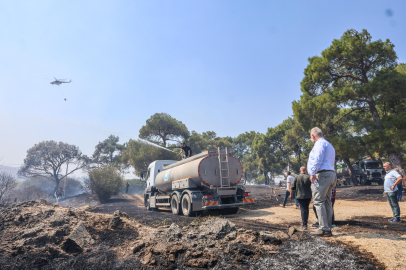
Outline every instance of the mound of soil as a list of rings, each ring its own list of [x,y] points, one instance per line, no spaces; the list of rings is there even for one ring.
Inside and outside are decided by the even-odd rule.
[[[73,208],[64,208],[45,201],[26,201],[0,209],[0,264],[2,269],[196,269],[200,268],[223,269],[268,269],[272,267],[283,269],[375,269],[375,264],[364,260],[342,247],[328,243],[321,239],[310,237],[307,233],[298,231],[292,227],[287,231],[278,230],[270,231],[255,231],[239,228],[229,220],[222,218],[197,219],[182,227],[175,223],[157,228],[146,226],[131,218],[125,213],[117,211],[112,215],[92,213]]]

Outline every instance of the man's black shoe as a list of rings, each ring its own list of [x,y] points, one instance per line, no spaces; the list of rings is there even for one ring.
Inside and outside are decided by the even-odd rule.
[[[314,236],[325,237],[331,237],[332,235],[331,231],[325,231],[318,229],[320,230],[318,230],[314,232],[309,233]]]
[[[312,227],[319,227],[319,223],[318,222],[314,222],[316,223],[312,224]]]

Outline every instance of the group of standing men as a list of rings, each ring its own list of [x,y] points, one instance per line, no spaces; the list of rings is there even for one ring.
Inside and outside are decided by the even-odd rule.
[[[331,230],[334,220],[334,214],[333,205],[335,198],[335,189],[337,180],[334,168],[335,160],[335,149],[330,143],[323,138],[322,131],[316,127],[311,130],[311,140],[315,144],[309,156],[307,167],[300,167],[300,174],[294,178],[288,173],[287,189],[283,205],[284,208],[288,195],[291,199],[295,199],[296,207],[300,205],[303,229],[307,229],[307,224],[309,213],[309,203],[313,197],[313,208],[318,219],[318,230],[310,234],[317,236],[328,237],[332,235]],[[402,184],[406,185],[405,179],[397,171],[393,170],[390,162],[385,162],[383,166],[386,172],[384,186],[384,192],[392,209],[393,217],[389,221],[393,223],[400,223],[399,193],[402,189],[402,185],[398,191],[398,186]]]

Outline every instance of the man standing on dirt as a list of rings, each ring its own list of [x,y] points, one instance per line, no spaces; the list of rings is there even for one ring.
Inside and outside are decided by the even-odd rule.
[[[397,185],[402,182],[403,178],[402,177],[397,171],[393,170],[391,164],[388,162],[386,162],[382,165],[386,172],[384,184],[384,195],[386,192],[386,196],[391,207],[393,214],[393,218],[392,218],[387,221],[394,223],[400,223],[400,210],[398,200],[398,189]]]
[[[129,183],[127,181],[126,188],[126,193],[128,193],[129,187]]]
[[[306,167],[301,167],[300,170],[300,175],[296,176],[292,185],[291,188],[292,191],[295,191],[296,195],[296,199],[300,206],[302,222],[302,228],[303,230],[307,230],[307,225],[309,213],[309,205],[312,197],[311,184],[310,178],[308,174],[306,172]],[[291,194],[291,199],[293,198],[293,194]]]
[[[315,232],[310,233],[315,236],[328,237],[332,236],[331,232],[333,211],[331,199],[332,190],[336,185],[336,174],[334,169],[335,159],[335,149],[329,142],[324,139],[321,129],[316,127],[311,130],[311,139],[314,144],[314,146],[309,156],[307,167],[310,179],[313,185],[311,186],[314,206],[315,206],[318,217],[319,225],[319,229]]]
[[[291,185],[292,185],[295,178],[293,176],[292,177],[290,172],[287,172],[287,183],[285,196],[283,202],[282,207],[285,208],[286,203],[289,196],[294,199],[296,205],[296,209],[298,206],[298,201],[297,203],[294,191],[291,190]]]

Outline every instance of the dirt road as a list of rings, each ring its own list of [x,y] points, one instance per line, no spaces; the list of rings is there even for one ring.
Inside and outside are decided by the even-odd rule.
[[[333,229],[333,237],[325,240],[337,243],[344,243],[350,246],[358,248],[361,252],[372,254],[377,260],[381,262],[389,269],[406,269],[406,223],[394,224],[387,221],[392,217],[392,213],[388,203],[382,194],[383,191],[382,186],[372,186],[370,187],[345,187],[337,189],[337,197],[334,209],[337,223],[337,227]],[[250,209],[239,214],[240,218],[254,222],[259,223],[271,224],[277,226],[282,226],[280,224],[300,226],[300,210],[295,208],[294,204],[291,201],[285,209],[279,205],[257,209]],[[316,217],[311,209],[309,218],[310,224],[316,221]],[[406,202],[400,202],[401,209],[406,209]],[[406,214],[404,211],[400,217],[406,222]]]

